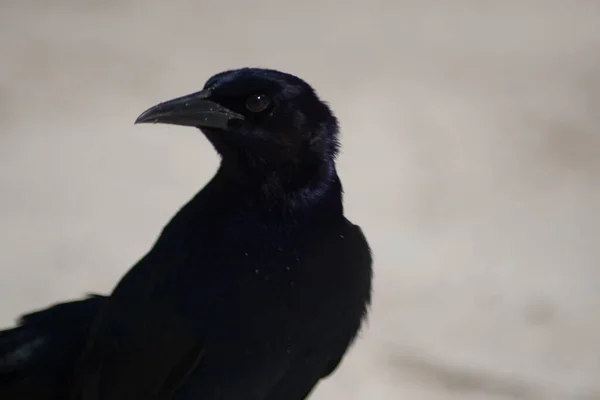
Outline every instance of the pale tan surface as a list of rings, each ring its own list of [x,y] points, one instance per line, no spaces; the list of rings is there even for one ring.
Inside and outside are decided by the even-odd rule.
[[[318,388],[313,399],[408,399],[412,400],[529,399],[600,399],[600,2],[579,0],[327,1],[149,1],[1,0],[0,5],[0,294],[0,323],[7,326],[17,314],[89,291],[108,291],[129,266],[147,250],[165,222],[213,173],[218,159],[202,135],[192,129],[162,126],[132,126],[135,117],[153,103],[197,90],[212,73],[236,66],[266,66],[298,74],[314,85],[342,119],[344,151],[338,167],[345,185],[348,217],[364,227],[376,255],[375,303],[369,326],[338,373]]]

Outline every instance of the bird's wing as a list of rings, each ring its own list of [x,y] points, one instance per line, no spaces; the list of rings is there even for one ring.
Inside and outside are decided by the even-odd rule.
[[[71,394],[71,399],[84,400],[169,399],[184,382],[200,361],[204,353],[204,347],[200,340],[180,323],[176,314],[171,310],[161,309],[160,303],[148,303],[148,310],[136,315],[118,310],[123,305],[116,303],[108,307],[108,312],[92,335],[77,367]]]
[[[70,399],[78,400],[168,399],[181,386],[203,357],[204,347],[197,331],[193,331],[187,323],[189,319],[178,307],[181,277],[177,273],[177,268],[185,263],[185,252],[174,252],[165,260],[158,256],[146,256],[126,274],[111,295],[108,304],[95,322],[82,356],[76,367]]]
[[[347,222],[331,235],[313,246],[310,262],[316,264],[316,271],[330,271],[338,283],[336,294],[332,300],[317,298],[318,304],[325,308],[329,308],[332,315],[337,315],[327,325],[332,329],[324,334],[326,338],[323,342],[315,343],[312,350],[300,355],[291,365],[289,369],[270,392],[266,400],[303,400],[307,398],[319,381],[331,375],[338,367],[355,338],[370,302],[372,272],[371,268],[372,260],[370,249],[360,227]],[[330,298],[331,292],[322,288],[313,293],[315,298],[317,292]]]
[[[354,270],[355,276],[360,277],[350,287],[355,293],[359,303],[352,305],[350,301],[345,306],[349,307],[356,307],[360,319],[354,319],[354,321],[344,321],[350,326],[348,329],[348,335],[341,337],[334,345],[330,347],[330,354],[329,359],[319,378],[324,379],[331,375],[337,369],[356,337],[366,316],[368,307],[370,306],[371,298],[372,264],[372,255],[363,233],[359,226],[351,225],[346,229],[346,234],[343,240],[347,240],[347,248],[352,249],[352,251],[347,252],[347,256],[346,264],[350,270]],[[340,305],[340,309],[345,305]]]
[[[371,302],[372,280],[372,256],[370,248],[361,228],[346,220],[344,226],[334,237],[327,241],[330,252],[341,255],[335,260],[322,256],[318,258],[321,262],[329,264],[329,268],[336,271],[337,283],[337,292],[336,301],[324,303],[337,310],[337,316],[336,325],[340,330],[336,340],[328,347],[329,357],[322,371],[320,378],[325,378],[333,373],[337,368],[348,350],[354,341],[365,319]],[[330,264],[336,264],[337,270],[335,266]]]
[[[4,400],[44,400],[58,397],[60,392],[64,392],[71,371],[82,350],[93,319],[106,301],[106,297],[94,295],[82,300],[57,304],[48,308],[22,316],[17,327],[0,332],[0,398]]]
[[[265,400],[305,400],[313,390],[322,377],[322,372],[324,368],[324,359],[320,358],[302,357],[301,359],[297,359],[290,367],[283,378],[272,388]]]

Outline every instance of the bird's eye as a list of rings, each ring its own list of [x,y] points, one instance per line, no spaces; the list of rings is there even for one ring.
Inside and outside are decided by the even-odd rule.
[[[270,105],[270,99],[266,95],[262,94],[255,94],[247,98],[246,103],[246,108],[250,111],[256,113],[263,111]]]

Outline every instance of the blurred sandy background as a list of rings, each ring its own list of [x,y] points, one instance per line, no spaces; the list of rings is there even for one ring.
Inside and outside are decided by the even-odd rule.
[[[438,400],[502,399],[585,400],[600,398],[600,1],[568,0],[488,0],[282,1],[0,0],[0,325],[9,325],[18,314],[92,291],[108,292],[120,276],[148,249],[167,220],[212,176],[218,160],[208,142],[194,129],[160,126],[132,126],[137,114],[155,103],[199,89],[212,73],[242,66],[262,66],[285,70],[305,78],[332,105],[342,123],[344,149],[338,166],[345,186],[347,215],[365,229],[376,256],[376,294],[369,325],[339,371],[316,390],[312,399],[383,399]]]

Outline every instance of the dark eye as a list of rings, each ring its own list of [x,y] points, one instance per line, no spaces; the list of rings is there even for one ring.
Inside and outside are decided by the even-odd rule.
[[[263,111],[270,105],[270,99],[266,95],[262,94],[255,94],[247,98],[246,103],[246,108],[250,111],[256,113]]]

